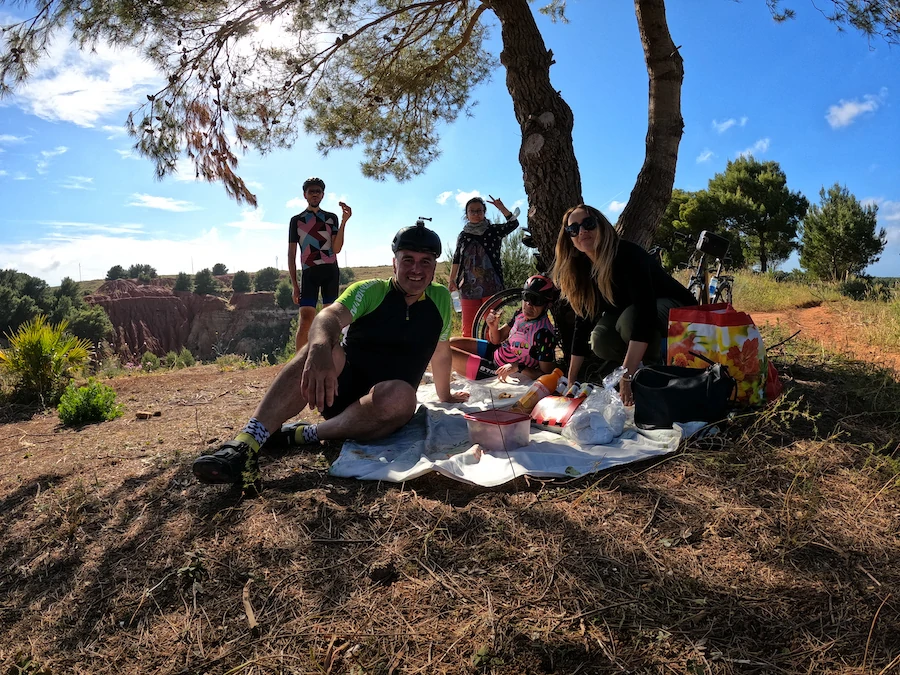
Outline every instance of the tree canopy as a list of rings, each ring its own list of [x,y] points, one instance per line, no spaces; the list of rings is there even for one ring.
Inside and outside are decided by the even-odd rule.
[[[808,208],[808,201],[802,194],[788,190],[786,175],[778,163],[773,161],[761,162],[749,156],[729,161],[724,172],[716,174],[709,182],[708,193],[714,201],[724,229],[733,234],[739,239],[744,258],[750,263],[758,263],[760,271],[765,272],[772,265],[784,261],[797,246],[796,239],[798,227]]]
[[[494,19],[499,24],[502,47],[499,56],[522,138],[519,155],[529,207],[529,226],[543,256],[550,260],[559,220],[566,208],[582,201],[580,175],[572,141],[574,114],[550,81],[553,53],[546,48],[528,0],[253,0],[241,3],[224,0],[122,0],[112,3],[22,0],[29,18],[4,27],[5,40],[0,48],[0,95],[9,93],[26,81],[58,32],[70,32],[85,50],[101,41],[136,48],[165,74],[165,84],[127,118],[138,151],[155,162],[158,177],[172,173],[182,155],[193,160],[197,177],[222,183],[230,197],[255,205],[256,199],[238,173],[238,154],[249,147],[264,152],[291,146],[301,130],[317,137],[320,152],[353,146],[363,147],[362,172],[368,177],[404,180],[422,172],[439,155],[439,126],[471,111],[473,84],[491,76],[498,64],[486,43]],[[648,124],[645,159],[617,226],[624,237],[647,246],[670,199],[682,131],[681,94],[685,66],[669,32],[664,0],[635,0],[635,12],[649,78]],[[831,0],[830,21],[896,42],[900,1]],[[546,0],[539,9],[555,20],[565,20],[566,0]],[[793,12],[778,0],[765,0],[777,20],[792,18]],[[265,42],[260,29],[271,25],[281,40]]]
[[[862,205],[846,187],[836,183],[826,191],[824,187],[820,190],[821,205],[812,205],[803,223],[800,247],[800,265],[821,279],[837,281],[861,274],[868,266],[877,262],[887,243],[885,228],[877,229],[877,205]]]

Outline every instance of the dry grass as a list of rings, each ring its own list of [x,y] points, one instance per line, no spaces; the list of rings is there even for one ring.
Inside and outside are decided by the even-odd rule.
[[[790,380],[785,400],[761,414],[738,416],[719,437],[691,443],[667,460],[565,482],[526,480],[491,491],[432,476],[403,485],[367,483],[328,477],[326,469],[337,448],[324,446],[322,455],[291,452],[264,460],[265,489],[259,499],[248,501],[228,489],[196,485],[188,464],[199,451],[235,433],[277,368],[221,373],[213,365],[111,381],[128,409],[125,418],[75,432],[59,428],[54,415],[24,416],[1,425],[0,511],[0,673],[64,674],[466,673],[897,673],[900,625],[900,448],[900,385],[887,371],[823,354],[817,346],[793,340],[776,358]],[[164,415],[147,421],[134,421],[134,411],[156,406]]]

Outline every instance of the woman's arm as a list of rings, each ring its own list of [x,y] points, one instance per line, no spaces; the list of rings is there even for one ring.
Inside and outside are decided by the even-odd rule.
[[[459,263],[453,263],[450,270],[448,283],[448,287],[451,292],[458,291],[458,287],[456,281],[458,276],[459,268]]]
[[[623,402],[626,406],[630,406],[634,404],[634,400],[631,385],[631,379],[636,371],[648,347],[648,343],[644,342],[630,341],[628,345],[625,358],[623,364],[627,371],[620,382],[619,392]]]

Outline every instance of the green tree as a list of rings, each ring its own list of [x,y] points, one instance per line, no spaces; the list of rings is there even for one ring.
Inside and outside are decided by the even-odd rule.
[[[213,265],[212,271],[213,275],[223,275],[227,274],[228,270],[227,266],[222,263],[217,263]]]
[[[219,288],[219,282],[213,275],[209,268],[204,268],[196,273],[194,280],[194,293],[199,295],[210,294],[214,294]]]
[[[709,181],[708,194],[714,201],[724,228],[739,244],[742,256],[750,263],[758,263],[761,272],[766,272],[771,265],[784,261],[797,246],[796,238],[799,225],[808,208],[808,201],[802,194],[788,190],[786,176],[778,163],[773,161],[761,162],[748,155],[728,162],[725,171],[717,174]]]
[[[128,273],[123,266],[119,265],[115,265],[110,268],[106,275],[106,280],[112,280],[123,279],[128,278]]]
[[[278,284],[275,293],[274,303],[283,310],[286,311],[294,305],[293,300],[293,288],[291,283],[287,279],[282,279]]]
[[[347,285],[353,282],[355,278],[355,271],[351,268],[341,267],[339,271],[339,283],[342,285]]]
[[[532,250],[525,246],[523,242],[524,233],[523,229],[518,229],[503,240],[501,248],[501,260],[505,285],[509,288],[523,286],[525,281],[532,275],[537,272]]]
[[[164,85],[129,115],[127,124],[139,152],[154,161],[159,178],[174,172],[179,156],[193,157],[197,177],[222,183],[230,197],[256,205],[256,199],[237,172],[239,153],[250,145],[262,153],[292,146],[300,129],[317,136],[320,152],[359,145],[364,147],[363,175],[379,179],[390,175],[401,181],[420,173],[439,155],[440,128],[473,109],[474,83],[488,78],[499,63],[488,50],[488,28],[493,21],[499,22],[501,60],[516,122],[521,129],[520,162],[532,217],[528,223],[544,259],[551,260],[560,217],[567,207],[582,201],[580,175],[573,145],[574,114],[550,79],[550,68],[555,62],[534,19],[529,0],[429,0],[294,0],[235,3],[228,0],[123,0],[115,3],[21,1],[32,16],[6,27],[5,49],[0,54],[0,92],[23,86],[59,32],[71,30],[75,42],[87,49],[100,40],[137,49],[162,72]],[[679,49],[669,33],[664,0],[635,0],[635,14],[649,80],[648,122],[644,161],[617,225],[623,236],[647,247],[670,199],[683,127],[680,98],[685,67]],[[897,43],[900,32],[898,0],[832,0],[830,20]],[[258,40],[257,28],[275,23],[294,28],[291,46],[252,45],[254,57],[247,56],[250,40]],[[555,20],[564,20],[567,0],[542,0],[539,10]],[[791,8],[779,9],[780,0],[765,0],[778,21],[793,17]]]
[[[83,305],[68,313],[65,318],[68,324],[68,330],[76,337],[87,340],[95,347],[102,341],[109,339],[113,336],[114,328],[107,313],[101,305]]]
[[[48,314],[53,311],[56,301],[48,286],[43,280],[12,269],[0,270],[0,334],[4,334],[17,328],[24,323],[33,319],[39,314]]]
[[[146,278],[157,278],[157,272],[155,268],[148,264],[134,264],[129,267],[127,274],[129,279],[139,279],[142,275]]]
[[[251,289],[251,282],[250,275],[242,270],[237,272],[236,272],[232,280],[232,288],[234,292],[249,292]]]
[[[821,205],[811,205],[802,226],[800,249],[800,265],[819,278],[834,281],[847,280],[850,276],[861,274],[868,266],[877,262],[887,243],[886,229],[877,230],[877,205],[863,206],[846,187],[836,183],[826,191],[824,187],[819,191]]]
[[[185,272],[179,272],[176,278],[173,290],[190,292],[193,287],[193,280],[191,276]]]
[[[254,279],[254,286],[256,291],[275,291],[280,275],[280,271],[273,267],[266,267],[256,272]]]

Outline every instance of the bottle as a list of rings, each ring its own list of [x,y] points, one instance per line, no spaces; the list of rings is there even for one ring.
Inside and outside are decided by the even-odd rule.
[[[564,377],[560,377],[555,390],[555,394],[561,396],[565,391],[568,387],[568,382],[567,377],[563,376]]]
[[[718,278],[714,276],[715,277],[711,277],[708,286],[710,303],[711,301],[712,303],[715,299],[718,281]]]
[[[557,368],[552,373],[546,374],[538,378],[519,400],[519,401],[512,406],[509,411],[530,414],[537,403],[543,398],[550,395],[555,390],[560,378],[563,377],[563,372]]]
[[[451,297],[453,308],[455,312],[460,313],[461,311],[461,303],[460,296],[458,291],[451,292]]]

